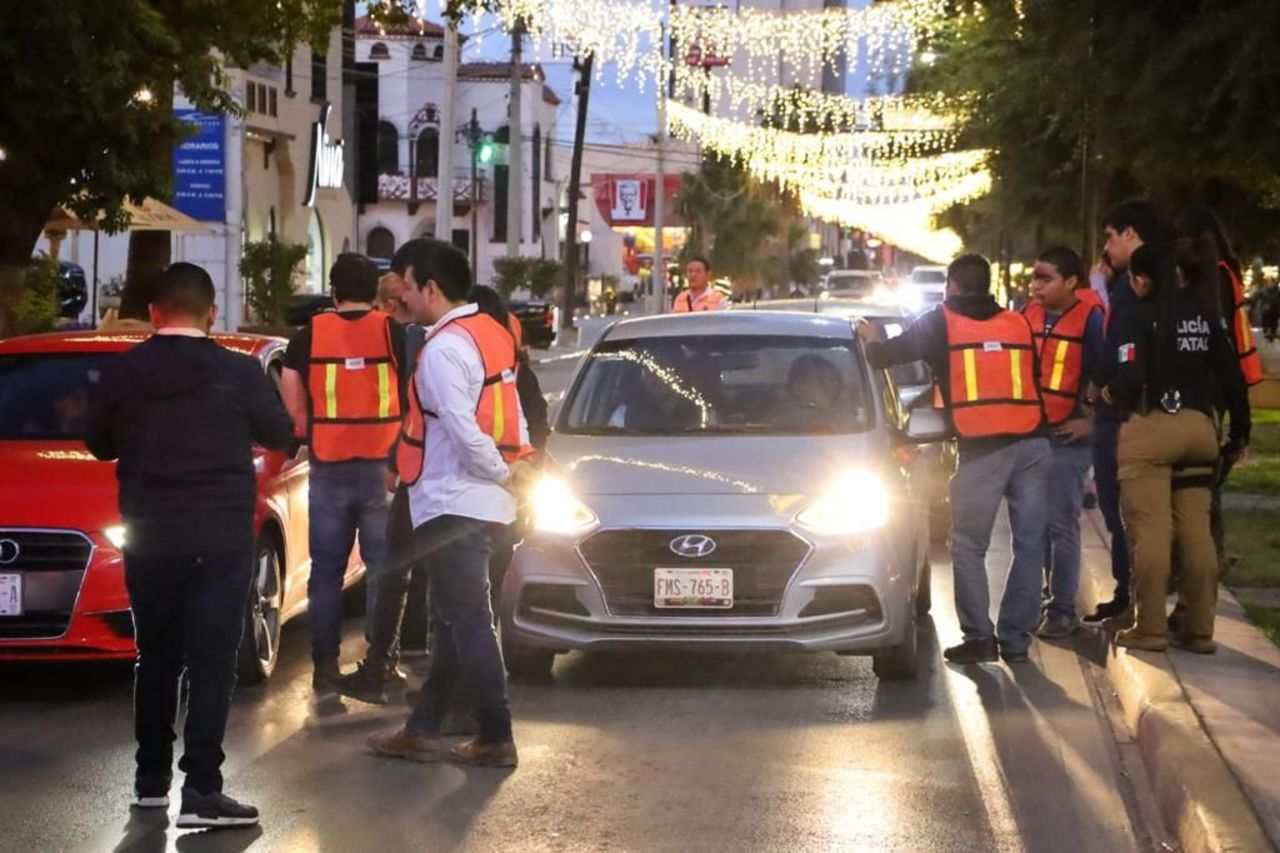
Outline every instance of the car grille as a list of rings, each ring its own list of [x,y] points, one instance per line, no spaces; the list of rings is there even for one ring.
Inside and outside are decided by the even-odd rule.
[[[788,583],[810,550],[808,544],[785,530],[718,530],[702,531],[694,530],[607,530],[599,532],[580,545],[580,553],[598,581],[610,614],[622,616],[705,617],[777,615]],[[655,568],[728,568],[734,571],[734,605],[731,609],[693,610],[656,608],[653,603],[654,572]],[[716,550],[704,558],[684,558],[673,553],[670,544],[673,539],[689,533],[704,533],[716,542]]]
[[[0,530],[0,540],[10,540],[18,545],[18,555],[14,561],[0,566],[0,573],[22,574],[23,614],[16,617],[8,616],[0,617],[0,639],[48,639],[62,636],[69,626],[82,581],[93,550],[93,544],[81,533],[69,531]]]

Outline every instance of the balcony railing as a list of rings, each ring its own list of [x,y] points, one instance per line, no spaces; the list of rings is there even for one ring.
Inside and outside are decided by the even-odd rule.
[[[378,197],[380,201],[398,201],[422,203],[436,202],[439,196],[440,180],[436,177],[420,177],[416,179],[416,193],[414,193],[413,179],[406,175],[378,174]],[[455,205],[483,204],[486,200],[485,177],[482,173],[477,175],[475,186],[475,199],[472,198],[472,183],[469,169],[455,170],[452,186],[453,201]]]

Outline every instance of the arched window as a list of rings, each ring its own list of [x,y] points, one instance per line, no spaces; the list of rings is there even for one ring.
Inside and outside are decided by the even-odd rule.
[[[377,137],[377,152],[378,174],[400,175],[399,152],[399,133],[393,124],[381,120],[378,124]]]
[[[417,139],[415,171],[418,177],[436,177],[438,172],[439,134],[437,128],[429,127],[422,130]]]
[[[433,57],[437,61],[443,61],[444,57],[444,49],[443,45],[437,45],[434,49]]]
[[[366,253],[369,257],[391,259],[395,252],[395,238],[391,231],[381,225],[372,229],[368,234],[366,240]]]
[[[388,46],[384,43],[379,42],[374,44],[370,49],[369,56],[370,60],[383,60],[390,59],[390,52]]]
[[[326,262],[326,243],[322,221],[318,213],[312,208],[308,230],[307,279],[307,290],[312,293],[323,293],[325,288],[325,280],[327,275]]]
[[[415,45],[412,51],[412,60],[424,61],[428,60],[428,55],[426,46],[420,43]]]

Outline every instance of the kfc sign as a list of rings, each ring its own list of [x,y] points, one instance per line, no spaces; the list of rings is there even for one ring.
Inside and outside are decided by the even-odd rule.
[[[650,174],[592,174],[591,180],[600,216],[611,226],[649,226],[653,224],[654,175]],[[675,224],[672,202],[680,187],[680,175],[667,175],[664,182],[665,192],[664,204],[665,218],[668,225]]]
[[[611,218],[615,223],[644,222],[647,217],[649,186],[648,182],[634,179],[613,181],[613,201]]]

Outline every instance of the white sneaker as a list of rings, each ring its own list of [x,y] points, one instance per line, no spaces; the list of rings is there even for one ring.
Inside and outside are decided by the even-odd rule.
[[[168,809],[170,802],[168,795],[156,796],[146,796],[136,795],[131,804],[132,807],[143,809]]]

